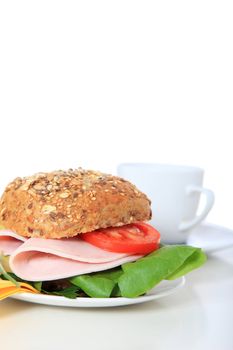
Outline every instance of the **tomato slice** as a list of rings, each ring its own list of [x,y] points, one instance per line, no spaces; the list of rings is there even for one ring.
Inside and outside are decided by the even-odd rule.
[[[95,246],[108,251],[120,253],[141,254],[147,254],[159,248],[160,238],[160,233],[153,227],[143,222],[139,222],[119,227],[114,227],[103,229],[98,230],[82,234],[81,237],[84,240]]]

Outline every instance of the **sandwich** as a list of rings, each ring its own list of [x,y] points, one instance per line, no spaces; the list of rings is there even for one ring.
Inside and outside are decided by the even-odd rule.
[[[163,246],[160,242],[160,233],[148,222],[151,218],[151,203],[147,196],[131,183],[122,178],[104,173],[79,168],[74,170],[39,173],[32,176],[22,178],[18,177],[7,186],[1,198],[0,205],[0,300],[15,293],[26,292],[48,294],[71,298],[84,297],[102,298],[117,297],[124,297],[133,298],[143,295],[163,280],[175,279],[180,277],[203,264],[206,258],[201,249],[184,245]]]

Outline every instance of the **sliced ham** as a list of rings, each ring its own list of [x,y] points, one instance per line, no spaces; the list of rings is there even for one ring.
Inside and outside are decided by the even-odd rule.
[[[58,240],[50,239],[30,238],[12,253],[10,260],[10,266],[13,272],[20,278],[30,281],[46,281],[67,278],[72,276],[101,271],[113,268],[127,262],[135,261],[141,256],[137,255],[130,255],[105,251],[77,238],[62,239]]]
[[[0,252],[1,252],[5,255],[10,255],[20,246],[24,243],[27,239],[17,234],[12,231],[8,230],[0,230]]]
[[[83,241],[79,238],[57,239],[47,239],[33,238],[27,239],[9,230],[0,230],[0,251],[5,255],[11,255],[10,260],[10,266],[13,272],[19,277],[25,280],[32,281],[46,281],[67,278],[72,276],[106,270],[122,265],[124,263],[134,261],[142,256],[136,255],[131,255],[120,253],[115,253],[106,251],[92,245],[87,242]]]

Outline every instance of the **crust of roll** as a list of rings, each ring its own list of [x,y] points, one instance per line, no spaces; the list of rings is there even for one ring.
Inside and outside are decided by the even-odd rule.
[[[39,173],[29,177],[17,178],[7,186],[2,196],[0,204],[0,224],[6,228],[14,231],[20,235],[27,237],[54,238],[61,238],[72,237],[82,233],[88,232],[103,228],[112,227],[116,227],[139,221],[148,221],[151,217],[150,200],[131,183],[119,177],[110,175],[95,171],[79,168],[75,170],[61,171],[56,171],[48,173]]]

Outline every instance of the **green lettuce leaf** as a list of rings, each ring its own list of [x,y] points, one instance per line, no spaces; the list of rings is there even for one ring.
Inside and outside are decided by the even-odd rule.
[[[196,248],[196,251],[192,252],[194,253],[190,255],[190,257],[185,260],[185,261],[179,268],[166,278],[166,279],[171,280],[173,280],[185,275],[191,271],[197,268],[198,268],[206,262],[207,258],[206,256],[201,249]]]
[[[88,296],[98,298],[109,298],[115,285],[115,282],[111,279],[110,278],[92,275],[80,275],[82,276],[77,276],[70,279],[69,280],[70,282],[76,286],[77,286],[83,290]]]
[[[143,258],[135,262],[122,265],[123,274],[119,279],[118,283],[122,296],[131,298],[139,296],[147,292],[164,279],[173,279],[181,276],[202,265],[205,260],[205,256],[201,249],[188,246],[178,246],[174,245],[172,246],[165,246]]]
[[[121,266],[120,266],[113,269],[103,271],[95,273],[95,276],[98,277],[103,277],[111,280],[117,283],[119,279],[123,273],[123,269],[122,271]]]
[[[158,250],[142,258],[135,262],[125,264],[120,267],[111,270],[85,275],[73,277],[69,281],[82,289],[89,297],[112,297],[121,296],[130,298],[139,296],[147,292],[164,279],[174,279],[184,275],[202,265],[206,260],[205,254],[198,248],[187,246],[174,246],[164,246]]]
[[[43,289],[41,289],[41,293],[42,292],[45,294],[60,296],[61,296],[72,299],[76,299],[79,295],[79,293],[80,289],[76,286],[72,286],[65,288],[58,291],[49,291],[49,292]]]
[[[8,273],[5,269],[6,262],[5,264],[6,255],[5,257],[0,251],[0,277],[3,279],[11,281],[16,287],[19,287],[19,284],[15,278],[11,276],[11,273]]]
[[[108,270],[97,273],[95,273],[95,276],[98,277],[103,277],[109,279],[114,282],[114,286],[111,293],[110,297],[120,297],[121,295],[121,293],[118,285],[118,281],[120,277],[123,273],[123,271],[121,268],[121,266]]]
[[[42,289],[42,282],[34,282],[33,284],[35,289],[36,288],[40,293]]]

